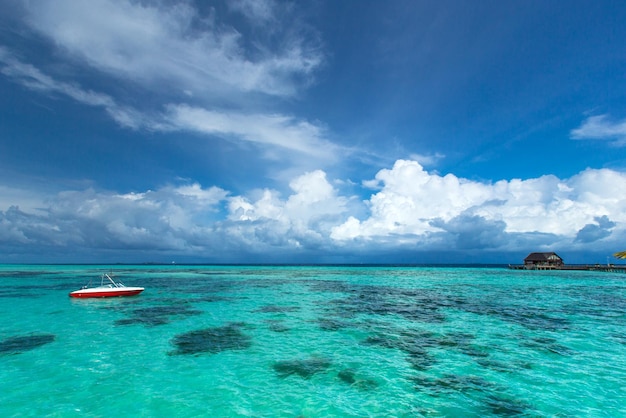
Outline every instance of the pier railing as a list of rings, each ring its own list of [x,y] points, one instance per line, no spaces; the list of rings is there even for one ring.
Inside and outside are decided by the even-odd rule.
[[[609,264],[603,265],[599,264],[589,265],[549,265],[509,265],[509,269],[520,270],[556,270],[579,271],[598,271],[607,272],[626,273],[626,265],[619,265]]]

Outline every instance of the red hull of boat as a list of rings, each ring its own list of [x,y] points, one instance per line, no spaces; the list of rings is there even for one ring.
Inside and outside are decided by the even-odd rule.
[[[117,291],[85,292],[73,292],[69,294],[70,297],[79,298],[97,298],[114,297],[133,296],[137,295],[144,290],[115,290]]]

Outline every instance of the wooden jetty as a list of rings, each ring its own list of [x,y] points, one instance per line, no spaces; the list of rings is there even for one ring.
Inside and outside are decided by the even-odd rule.
[[[617,265],[609,264],[607,265],[595,264],[593,265],[562,265],[558,266],[552,265],[535,265],[531,266],[525,265],[509,265],[508,268],[516,270],[540,270],[544,271],[546,270],[557,271],[561,270],[568,271],[596,271],[603,272],[626,273],[626,265]]]
[[[509,269],[522,270],[555,270],[578,271],[594,271],[609,272],[626,273],[626,265],[620,265],[608,264],[604,265],[600,264],[586,265],[567,265],[564,263],[562,258],[553,252],[535,252],[529,254],[524,260],[524,265],[509,265]]]

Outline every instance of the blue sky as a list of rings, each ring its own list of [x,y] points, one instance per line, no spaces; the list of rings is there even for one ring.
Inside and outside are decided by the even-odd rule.
[[[626,37],[626,5],[612,1],[389,1],[315,1],[299,2],[236,0],[224,2],[95,0],[88,2],[64,0],[38,2],[7,0],[0,7],[0,262],[34,262],[459,263],[518,263],[531,251],[557,251],[568,263],[605,263],[615,251],[626,249]]]

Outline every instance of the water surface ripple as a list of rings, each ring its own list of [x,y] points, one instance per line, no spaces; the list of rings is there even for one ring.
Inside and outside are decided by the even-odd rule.
[[[111,266],[4,266],[0,266],[0,416],[124,416],[309,417],[499,417],[503,416],[546,417],[626,417],[626,275],[588,272],[524,272],[501,268],[305,266],[115,266],[113,272],[128,285],[141,285],[147,289],[138,297],[74,301],[66,295],[100,274],[111,270]]]

